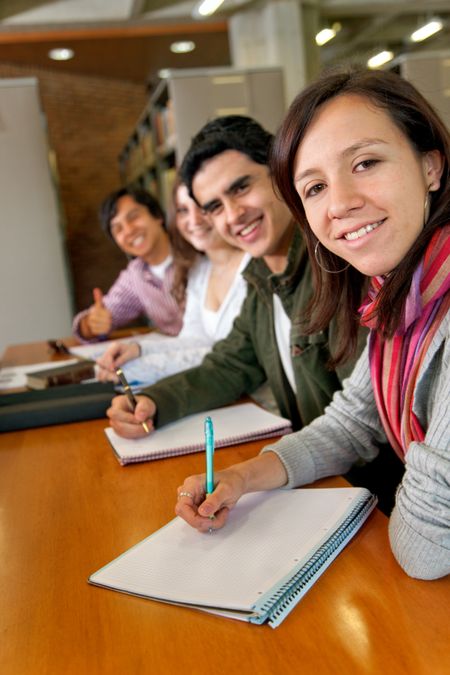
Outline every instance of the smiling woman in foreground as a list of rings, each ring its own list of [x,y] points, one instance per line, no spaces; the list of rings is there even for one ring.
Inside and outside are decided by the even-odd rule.
[[[302,430],[266,447],[260,456],[217,473],[215,491],[205,498],[204,476],[189,477],[180,488],[176,512],[201,532],[224,525],[228,512],[244,492],[305,484],[325,476],[345,473],[359,457],[369,462],[378,453],[378,445],[387,440],[406,465],[389,524],[390,543],[395,557],[408,575],[429,580],[450,573],[450,175],[450,136],[441,119],[411,84],[391,73],[354,69],[326,74],[299,94],[292,104],[278,134],[273,148],[272,169],[276,185],[305,233],[315,275],[315,296],[311,307],[308,330],[315,333],[337,315],[342,336],[333,363],[345,361],[355,344],[357,331],[356,314],[370,329],[369,342],[353,373],[322,416]],[[363,290],[369,277],[369,293]]]

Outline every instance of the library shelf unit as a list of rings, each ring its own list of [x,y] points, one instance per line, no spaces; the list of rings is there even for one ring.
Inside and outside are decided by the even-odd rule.
[[[230,114],[239,114],[253,117],[271,132],[275,132],[285,112],[282,69],[274,67],[242,69],[222,68],[185,69],[169,70],[167,79],[161,80],[155,89],[119,157],[119,166],[122,182],[126,185],[147,189],[157,196],[166,209],[170,201],[176,171],[193,137],[206,122],[219,116]]]

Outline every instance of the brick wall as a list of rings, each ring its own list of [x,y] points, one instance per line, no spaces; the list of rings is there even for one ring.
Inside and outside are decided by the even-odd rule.
[[[59,186],[59,193],[63,214],[68,258],[76,309],[85,308],[91,301],[91,289],[97,285],[106,291],[126,263],[125,257],[101,231],[97,216],[98,205],[106,194],[120,186],[118,167],[118,155],[132,131],[144,107],[146,100],[145,87],[123,81],[57,73],[55,71],[0,63],[0,78],[35,77],[39,80],[39,87],[43,110],[47,118],[49,142],[56,158]]]

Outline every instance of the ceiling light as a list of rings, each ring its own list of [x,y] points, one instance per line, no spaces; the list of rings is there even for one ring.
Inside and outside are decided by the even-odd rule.
[[[385,50],[380,52],[372,57],[367,61],[367,66],[372,69],[378,68],[379,67],[392,60],[394,56],[393,51]]]
[[[322,46],[334,38],[341,28],[341,24],[337,22],[330,27],[327,27],[323,29],[316,34],[315,39],[317,45]]]
[[[202,16],[202,17],[211,15],[223,4],[224,0],[202,0],[194,10],[194,15]]]
[[[191,41],[179,41],[171,43],[170,50],[174,53],[179,54],[191,52],[195,49],[195,42]]]
[[[170,75],[170,70],[168,69],[160,69],[158,72],[158,77],[161,79],[168,79]]]
[[[416,42],[422,41],[430,37],[434,34],[440,31],[443,27],[443,22],[438,19],[433,19],[411,34],[411,41]]]
[[[55,48],[48,51],[48,56],[53,60],[60,61],[64,61],[69,60],[74,57],[74,51],[69,48]]]

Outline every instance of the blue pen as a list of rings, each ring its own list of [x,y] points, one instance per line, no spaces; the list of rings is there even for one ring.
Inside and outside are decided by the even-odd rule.
[[[212,419],[208,415],[205,419],[204,425],[206,453],[206,493],[209,494],[213,492],[214,488],[214,468],[213,464],[214,450],[214,431]]]

